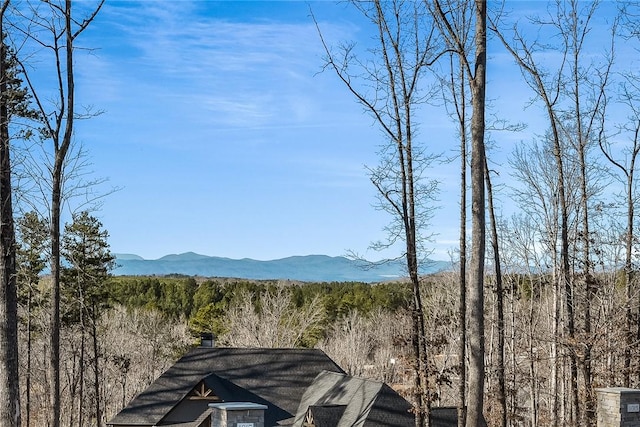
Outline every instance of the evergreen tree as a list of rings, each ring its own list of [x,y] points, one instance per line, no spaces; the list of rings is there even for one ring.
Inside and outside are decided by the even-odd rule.
[[[103,308],[106,298],[106,289],[105,284],[108,278],[109,272],[113,267],[115,258],[111,253],[107,240],[108,233],[97,218],[85,211],[73,217],[73,223],[65,225],[65,232],[62,239],[61,251],[66,265],[62,270],[65,296],[66,296],[68,320],[72,322],[79,322],[84,315],[85,319],[93,314],[91,310]]]
[[[26,91],[21,87],[21,82],[18,78],[16,55],[7,44],[4,23],[5,14],[10,0],[3,0],[0,5],[0,397],[0,427],[17,427],[21,425],[21,420],[17,346],[18,342],[18,305],[16,275],[16,252],[13,203],[12,174],[10,124],[14,117],[37,117],[29,109],[29,98]]]
[[[26,425],[30,426],[31,398],[32,334],[34,330],[33,321],[33,312],[41,306],[43,297],[38,286],[40,276],[46,265],[45,250],[48,244],[48,224],[40,218],[36,212],[29,212],[17,220],[17,237],[16,262],[18,293],[18,303],[24,307],[26,317],[27,341],[26,367],[24,373],[26,393],[25,408],[23,412],[26,419]]]
[[[101,424],[100,386],[99,351],[97,329],[97,323],[101,312],[107,305],[107,290],[106,283],[115,258],[111,253],[107,240],[108,233],[97,219],[85,211],[73,216],[73,223],[65,225],[65,232],[62,238],[61,253],[65,262],[61,272],[62,292],[65,309],[63,318],[67,323],[80,325],[80,353],[78,365],[78,387],[71,399],[77,398],[80,406],[78,413],[78,425],[85,425],[84,417],[85,403],[90,400],[84,396],[85,374],[86,340],[88,334],[92,344],[91,366],[93,371],[94,415],[97,426]]]

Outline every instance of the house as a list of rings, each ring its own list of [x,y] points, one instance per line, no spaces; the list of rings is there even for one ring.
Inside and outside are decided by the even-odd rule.
[[[188,352],[108,422],[111,427],[156,426],[187,427],[272,427],[280,425],[315,426],[361,425],[366,426],[397,426],[414,425],[409,403],[383,383],[351,378],[321,350],[312,349],[226,348],[200,346]],[[359,424],[350,424],[353,419]],[[388,423],[381,421],[394,419]],[[410,418],[411,424],[405,423]]]
[[[415,423],[411,405],[386,384],[380,382],[351,377],[342,373],[329,371],[322,371],[307,389],[302,397],[294,423],[294,427],[314,426],[319,427],[354,426],[352,427],[399,426],[413,427]]]

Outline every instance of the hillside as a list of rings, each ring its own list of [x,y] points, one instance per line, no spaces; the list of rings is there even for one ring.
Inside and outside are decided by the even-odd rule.
[[[398,262],[375,266],[371,266],[343,257],[331,257],[323,255],[294,256],[276,260],[262,261],[250,259],[234,259],[201,255],[191,252],[181,254],[172,254],[153,260],[147,260],[132,254],[116,254],[116,267],[113,271],[113,275],[158,275],[179,274],[209,277],[229,277],[249,279],[285,279],[315,282],[339,282],[352,281],[372,283],[401,278],[405,276],[402,264]],[[449,268],[449,263],[441,261],[433,261],[421,273],[428,274]]]

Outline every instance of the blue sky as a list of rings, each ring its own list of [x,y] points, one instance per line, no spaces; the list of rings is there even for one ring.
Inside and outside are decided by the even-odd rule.
[[[362,165],[375,162],[377,130],[331,73],[320,74],[322,50],[306,2],[130,2],[108,1],[80,43],[98,49],[77,63],[79,104],[91,104],[105,113],[79,124],[76,135],[91,153],[95,174],[109,178],[109,184],[121,189],[105,198],[99,216],[109,232],[112,251],[138,254],[148,259],[188,251],[233,258],[273,259],[294,255],[319,254],[342,255],[350,248],[364,253],[371,240],[378,238],[387,218],[371,208],[375,196]],[[342,5],[314,4],[325,31],[336,39],[361,37],[362,29],[348,17]]]
[[[134,253],[149,259],[187,251],[232,258],[276,259],[294,255],[324,254],[338,257],[353,249],[371,260],[400,253],[400,249],[382,254],[366,250],[371,242],[383,238],[388,216],[374,208],[375,194],[364,167],[376,165],[376,152],[383,139],[371,120],[331,72],[321,72],[323,49],[308,10],[311,6],[329,43],[352,39],[366,44],[372,31],[356,12],[341,2],[297,2],[127,1],[107,0],[96,20],[78,40],[78,45],[94,49],[77,55],[77,103],[105,112],[99,116],[77,123],[76,137],[90,153],[94,176],[108,178],[108,185],[120,189],[105,198],[98,216],[109,233],[113,253]],[[436,166],[431,175],[442,181],[439,210],[433,220],[433,258],[448,260],[448,252],[457,246],[458,208],[458,163]],[[522,110],[528,97],[510,58],[504,52],[494,54],[489,77],[496,108],[507,107],[515,120],[535,116]],[[439,108],[420,120],[421,134],[428,135],[437,150],[452,155],[458,144],[444,111]],[[495,157],[499,163],[523,135],[502,135]]]

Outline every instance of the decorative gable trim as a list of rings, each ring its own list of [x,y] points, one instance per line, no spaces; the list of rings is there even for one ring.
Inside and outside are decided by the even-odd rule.
[[[315,427],[314,419],[313,414],[310,408],[306,412],[302,426],[305,427]]]
[[[214,391],[207,386],[204,380],[201,380],[189,393],[187,396],[187,399],[192,400],[207,400],[213,402],[220,402],[221,400],[214,392]]]

